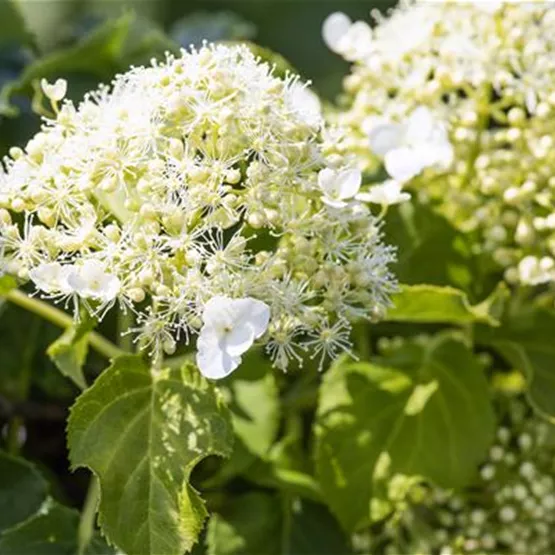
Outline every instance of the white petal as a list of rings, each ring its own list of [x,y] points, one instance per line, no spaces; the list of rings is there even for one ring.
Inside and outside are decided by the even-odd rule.
[[[334,52],[338,53],[340,52],[339,47],[341,40],[348,32],[352,24],[352,20],[345,14],[341,12],[336,12],[329,15],[324,22],[322,29],[322,36],[324,41],[328,48]]]
[[[226,334],[223,340],[223,348],[230,356],[239,356],[245,353],[252,345],[255,339],[255,335],[253,327],[247,323],[243,323],[243,324],[235,326],[232,331]]]
[[[410,144],[417,144],[420,142],[430,140],[435,124],[433,116],[430,110],[424,106],[420,106],[413,111],[409,117],[407,122],[406,129],[405,140]]]
[[[318,185],[327,196],[334,196],[338,194],[338,187],[337,172],[332,169],[328,168],[324,168],[319,172],[318,177]]]
[[[393,180],[388,180],[382,184],[373,186],[368,193],[359,193],[356,197],[357,200],[383,205],[391,205],[400,203],[409,200],[411,195],[409,193],[403,192],[401,184]]]
[[[414,149],[406,147],[396,149],[392,150],[386,154],[384,161],[385,168],[389,175],[394,179],[401,182],[407,181],[420,173],[425,166],[427,161],[422,159],[422,153]]]
[[[322,202],[328,206],[338,209],[348,206],[348,203],[341,200],[335,200],[331,198],[325,196],[323,197],[322,198]]]
[[[202,317],[203,323],[207,326],[217,327],[221,325],[230,327],[232,325],[233,315],[232,305],[233,301],[231,298],[217,295],[208,300],[204,306]]]
[[[384,123],[376,126],[370,130],[369,135],[370,147],[374,153],[380,156],[384,156],[388,152],[393,149],[397,148],[401,146],[404,132],[403,128],[400,124],[392,123]]]
[[[202,331],[197,342],[197,352],[196,359],[197,365],[200,371],[206,378],[213,379],[221,379],[232,373],[239,365],[241,361],[241,357],[235,357],[230,355],[221,348],[216,337],[211,334],[203,334]]]
[[[268,326],[270,317],[270,308],[266,303],[252,298],[236,299],[239,314],[242,322],[247,322],[252,329],[254,334],[254,338],[258,338],[264,334]]]
[[[338,173],[337,178],[339,194],[339,199],[348,199],[353,197],[358,191],[362,182],[362,174],[360,170],[355,168],[356,169],[350,169],[344,170]]]

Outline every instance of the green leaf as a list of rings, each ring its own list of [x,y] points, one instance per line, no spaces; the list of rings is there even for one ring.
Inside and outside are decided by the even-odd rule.
[[[19,6],[16,0],[0,0],[0,42],[4,45],[23,45],[34,46],[34,40],[31,32],[27,28]]]
[[[466,294],[462,291],[451,287],[443,287],[423,284],[421,285],[402,285],[399,293],[393,295],[392,300],[393,306],[387,313],[385,317],[386,321],[396,321],[422,323],[445,323],[461,325],[481,322],[494,326],[500,325],[498,321],[489,310],[492,300],[475,306],[471,305]]]
[[[63,506],[48,498],[38,512],[25,521],[7,530],[0,538],[0,554],[5,555],[77,555],[78,547],[77,537],[80,518],[78,511]],[[108,555],[115,552],[111,549],[97,532],[83,555]]]
[[[77,529],[79,521],[79,515],[77,511],[64,507],[50,499],[39,512],[24,522],[4,533],[0,538],[0,554],[5,555],[75,555],[77,548]]]
[[[462,235],[444,218],[433,211],[430,207],[411,202],[394,206],[388,211],[384,233],[390,243],[398,246],[398,261],[392,268],[401,283],[416,284],[426,283],[436,285],[451,285],[468,292],[472,291],[478,296],[483,295],[483,291],[477,289],[483,285],[475,280],[476,270],[467,239]]]
[[[87,386],[82,369],[88,353],[88,333],[94,329],[96,321],[83,311],[80,321],[69,328],[54,342],[47,348],[47,354],[63,375],[69,378],[81,389],[85,389]]]
[[[352,553],[347,541],[337,523],[323,506],[297,499],[281,498],[278,495],[254,492],[233,498],[219,514],[213,515],[209,523],[207,534],[208,555],[333,555],[347,555]]]
[[[33,515],[40,507],[47,495],[48,486],[46,481],[33,465],[23,459],[10,456],[4,452],[0,452],[0,533]],[[4,553],[1,549],[0,553]]]
[[[346,530],[352,531],[371,522],[370,508],[376,480],[383,470],[378,462],[388,460],[388,472],[422,476],[445,488],[464,486],[471,480],[493,437],[494,419],[487,382],[479,365],[466,345],[451,334],[441,334],[425,345],[408,343],[391,358],[375,364],[339,361],[325,375],[320,392],[316,424],[316,469],[325,499]]]
[[[117,359],[77,401],[71,411],[68,427],[68,442],[72,467],[87,466],[98,476],[101,488],[100,523],[107,538],[127,553],[180,555],[195,543],[207,513],[202,499],[189,483],[190,474],[197,463],[208,455],[228,456],[231,450],[232,430],[228,412],[215,388],[206,381],[192,364],[187,364],[180,370],[152,371],[140,357],[126,356]]]
[[[236,438],[233,452],[230,458],[206,484],[212,487],[220,485],[232,478],[247,471],[250,466],[258,459],[264,459],[277,437],[280,419],[280,410],[279,393],[274,374],[271,370],[271,364],[259,350],[253,350],[247,354],[238,370],[229,378],[218,384],[218,388],[222,394],[231,412],[234,431]]]
[[[537,307],[532,304],[520,304],[514,303],[508,309],[499,328],[493,329],[481,327],[476,331],[476,341],[493,348],[510,364],[522,372],[526,376],[528,386],[527,393],[530,402],[539,413],[551,418],[555,418],[555,310]]]

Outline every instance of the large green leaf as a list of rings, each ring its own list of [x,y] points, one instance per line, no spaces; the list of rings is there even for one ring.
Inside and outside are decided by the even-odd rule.
[[[190,473],[199,461],[209,455],[229,456],[232,440],[232,429],[229,414],[218,393],[190,363],[181,369],[154,371],[139,357],[125,356],[117,359],[77,401],[71,411],[68,428],[68,442],[72,467],[87,466],[98,476],[101,489],[100,522],[105,535],[122,550],[134,554],[181,555],[195,543],[207,513],[201,498],[189,483]]]
[[[503,318],[501,327],[494,329],[480,327],[476,333],[476,340],[481,343],[492,347],[513,366],[525,374],[528,384],[528,396],[535,409],[545,416],[555,418],[555,310],[539,307],[532,304],[513,303],[509,308]]]
[[[77,555],[78,549],[78,530],[80,515],[76,510],[65,507],[49,498],[37,513],[26,520],[6,531],[0,538],[0,554],[5,555]],[[99,535],[95,534],[91,542],[81,555],[108,555],[114,552]]]
[[[13,457],[0,451],[0,533],[5,530],[26,519],[36,512],[46,498],[48,487],[45,480],[30,463],[22,459]]]
[[[328,371],[321,386],[316,424],[316,449],[315,454],[317,473],[327,503],[346,529],[350,532],[371,521],[370,509],[377,474],[383,473],[386,461],[388,474],[420,475],[444,487],[461,487],[471,480],[493,437],[494,419],[487,382],[480,366],[466,345],[454,335],[441,334],[425,345],[410,342],[389,359],[375,364],[340,361]]]
[[[423,284],[421,285],[402,285],[399,292],[392,297],[393,307],[386,313],[385,320],[392,321],[423,323],[447,323],[461,325],[476,323],[484,323],[495,326],[500,324],[490,310],[506,292],[505,287],[495,291],[491,298],[476,306],[471,305],[466,294],[462,291],[451,287],[445,287]]]
[[[219,514],[215,514],[210,520],[207,535],[208,555],[347,555],[353,552],[337,523],[323,506],[298,499],[282,498],[274,494],[254,492],[233,498]]]
[[[95,327],[96,321],[84,311],[81,316],[81,320],[69,328],[54,342],[47,348],[47,354],[63,375],[69,378],[81,389],[85,389],[87,386],[83,372],[83,368],[88,352],[88,335]]]

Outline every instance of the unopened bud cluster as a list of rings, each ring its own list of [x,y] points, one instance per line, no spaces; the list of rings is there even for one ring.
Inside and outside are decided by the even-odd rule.
[[[343,150],[357,155],[363,168],[371,173],[381,165],[389,138],[382,133],[378,149],[373,146],[372,136],[386,121],[404,125],[418,109],[427,108],[447,130],[454,152],[451,164],[429,165],[406,185],[423,199],[431,202],[461,230],[475,234],[479,251],[491,258],[509,281],[533,284],[555,281],[555,33],[555,12],[549,2],[411,2],[403,3],[386,17],[375,13],[376,27],[372,29],[364,22],[351,23],[343,14],[332,14],[324,27],[324,38],[331,48],[354,64],[352,72],[344,80],[346,108],[335,116],[345,130],[342,145]],[[404,161],[418,168],[413,151],[404,150]],[[425,159],[430,152],[428,147],[419,151]]]
[[[382,243],[378,220],[354,196],[361,184],[346,158],[328,152],[318,100],[296,76],[280,78],[244,46],[207,46],[147,67],[134,68],[84,98],[78,106],[67,100],[57,105],[65,91],[63,82],[42,86],[56,113],[23,149],[13,148],[0,178],[0,270],[33,282],[40,296],[84,304],[99,317],[116,302],[136,314],[140,343],[172,354],[180,337],[186,340],[201,329],[205,306],[211,298],[210,323],[243,316],[246,323],[229,337],[230,367],[240,361],[239,355],[259,336],[278,367],[285,369],[292,359],[299,362],[304,351],[321,359],[349,348],[350,322],[356,318],[372,318],[381,315],[396,284],[388,269],[394,251]],[[253,321],[255,309],[270,321]],[[233,299],[248,299],[247,303],[234,303]],[[249,337],[241,340],[242,329]]]
[[[476,483],[465,491],[456,493],[432,487],[423,501],[408,508],[389,529],[392,539],[386,551],[391,554],[405,552],[407,543],[401,546],[395,538],[400,536],[399,527],[403,527],[408,535],[411,553],[437,553],[443,555],[498,554],[513,554],[542,555],[555,552],[553,529],[555,525],[555,482],[553,478],[555,454],[555,427],[532,414],[522,399],[515,399],[510,402],[507,412],[497,430],[495,443],[491,447],[486,461],[481,465]],[[425,525],[421,519],[428,517],[433,520]],[[421,533],[428,526],[429,534]]]

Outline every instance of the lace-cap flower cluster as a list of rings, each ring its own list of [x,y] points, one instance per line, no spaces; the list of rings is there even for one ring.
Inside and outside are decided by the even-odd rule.
[[[331,14],[323,26],[323,39],[331,49],[353,63],[352,72],[344,80],[346,109],[331,117],[344,131],[340,152],[356,154],[362,169],[372,172],[383,165],[391,177],[418,194],[421,201],[432,203],[461,230],[476,234],[479,251],[496,263],[509,281],[533,284],[555,281],[555,158],[554,140],[555,82],[555,12],[551,2],[448,2],[406,1],[388,15],[373,14],[377,24],[373,29],[363,21],[353,22],[342,13]]]
[[[85,306],[100,318],[115,303],[136,314],[136,337],[142,347],[172,354],[177,342],[198,334],[197,357],[201,372],[214,379],[233,372],[255,340],[262,342],[277,368],[301,363],[305,353],[322,361],[349,348],[350,322],[358,318],[376,318],[386,309],[396,281],[387,269],[395,253],[382,242],[379,220],[370,213],[360,173],[346,157],[336,155],[330,145],[334,134],[323,126],[318,99],[296,76],[278,77],[245,46],[206,46],[146,67],[134,68],[84,98],[78,106],[62,99],[66,85],[42,83],[55,113],[24,149],[12,148],[0,180],[0,249],[2,270],[34,283],[40,296]]]

